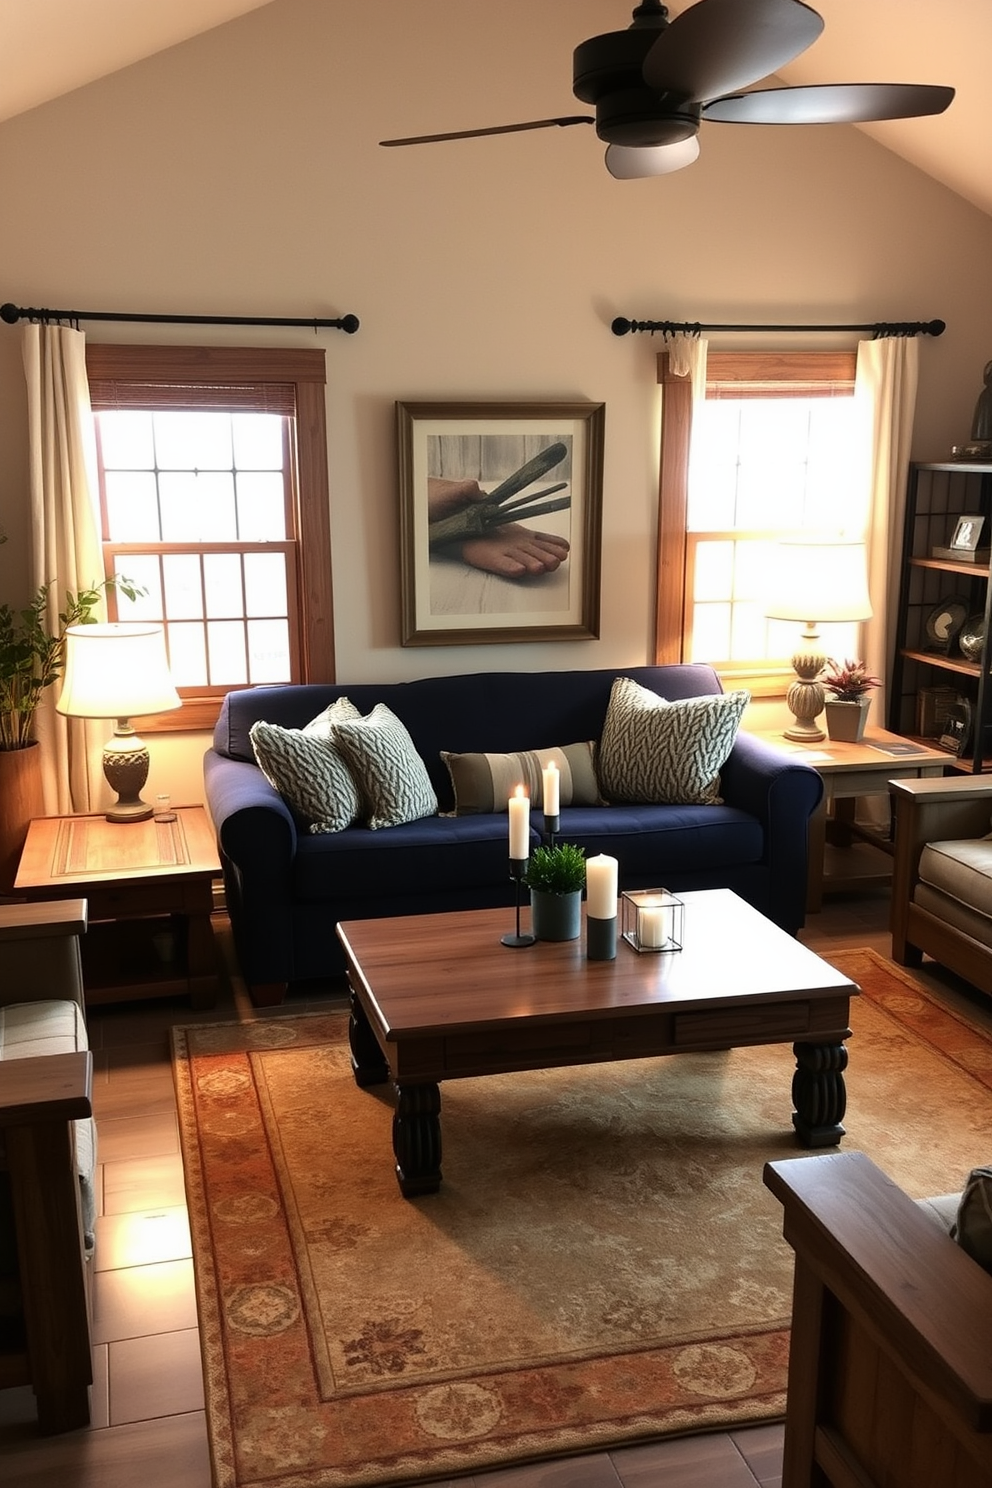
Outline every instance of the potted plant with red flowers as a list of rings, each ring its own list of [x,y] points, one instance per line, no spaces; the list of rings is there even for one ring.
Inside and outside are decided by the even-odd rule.
[[[830,694],[825,703],[826,728],[830,739],[836,742],[860,742],[864,734],[870,703],[870,691],[881,684],[880,680],[869,673],[866,663],[859,660],[845,660],[843,664],[831,659],[822,680],[824,688]]]

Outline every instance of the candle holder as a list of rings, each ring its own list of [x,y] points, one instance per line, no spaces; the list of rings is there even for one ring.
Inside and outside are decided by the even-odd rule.
[[[667,890],[660,888],[637,891],[625,891],[621,893],[622,938],[640,953],[674,952],[683,949],[684,903]]]
[[[586,915],[586,958],[594,961],[607,961],[615,959],[617,947],[617,915],[606,920]]]
[[[515,947],[529,946],[535,943],[536,937],[529,933],[520,933],[521,885],[530,859],[509,859],[510,875],[515,884],[515,905],[516,915],[515,922],[516,928],[514,933],[504,934],[501,938],[501,943],[506,946]]]
[[[554,847],[556,837],[560,829],[560,816],[545,814],[543,818],[543,835],[545,844],[550,847]]]

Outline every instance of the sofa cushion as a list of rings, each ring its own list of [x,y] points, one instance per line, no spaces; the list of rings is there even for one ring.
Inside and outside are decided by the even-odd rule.
[[[543,809],[543,769],[553,761],[559,769],[559,806],[596,805],[600,798],[594,762],[594,743],[587,742],[506,754],[440,752],[450,774],[455,797],[455,814],[462,815],[507,811],[509,798],[517,785],[523,783],[533,809]]]
[[[83,1010],[72,999],[52,999],[0,1006],[0,1061],[78,1052],[89,1048]],[[84,1234],[87,1249],[92,1250],[94,1243],[96,1208],[94,1181],[96,1158],[96,1133],[93,1119],[86,1117],[74,1121],[76,1162],[80,1183],[80,1194]]]
[[[987,919],[992,919],[992,842],[982,839],[935,841],[926,845],[920,857],[919,874],[921,881],[949,896]]]
[[[954,1226],[951,1231],[952,1238],[987,1271],[992,1273],[992,1167],[979,1167],[971,1171],[961,1195]]]
[[[406,727],[387,705],[379,702],[368,715],[338,724],[334,731],[334,738],[358,785],[366,825],[373,830],[402,824],[437,814],[438,801],[425,766]]]
[[[335,701],[300,731],[264,721],[255,722],[250,729],[250,739],[258,765],[271,784],[315,834],[341,831],[357,818],[361,805],[358,788],[345,760],[333,741],[336,725],[360,715],[346,697]]]
[[[719,802],[719,771],[730,755],[750,693],[741,691],[669,702],[628,677],[617,677],[613,684],[597,758],[600,786],[604,796],[611,801],[683,804],[715,804]]]
[[[355,826],[340,834],[319,838],[301,837],[293,865],[293,898],[313,903],[334,901],[340,917],[348,918],[347,905],[350,900],[409,903],[412,914],[418,897],[498,889],[510,905],[514,895],[508,865],[508,828],[506,815],[491,814],[460,817],[429,816],[390,828],[387,851],[381,835]],[[532,842],[539,840],[532,829]]]

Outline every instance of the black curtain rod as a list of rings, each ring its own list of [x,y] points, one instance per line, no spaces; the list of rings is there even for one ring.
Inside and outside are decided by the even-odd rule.
[[[924,335],[940,336],[946,328],[946,322],[938,319],[927,322],[883,322],[871,324],[805,324],[708,324],[667,321],[634,321],[619,317],[612,321],[612,331],[618,336],[641,331],[660,332],[667,336],[679,333],[697,336],[704,332],[871,332],[875,338]]]
[[[64,321],[77,322],[83,320],[142,323],[175,324],[293,327],[320,328],[338,328],[351,335],[359,329],[359,319],[352,314],[337,318],[226,317],[96,312],[19,307],[11,303],[0,304],[0,320],[8,324],[15,324],[21,319],[46,323]]]

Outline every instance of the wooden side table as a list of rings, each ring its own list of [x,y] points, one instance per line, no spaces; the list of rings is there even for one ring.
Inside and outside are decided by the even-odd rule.
[[[31,901],[86,897],[89,908],[89,931],[81,940],[86,1001],[90,1004],[188,994],[195,1008],[213,1007],[217,990],[218,963],[211,922],[213,904],[212,883],[221,873],[212,827],[203,805],[175,808],[175,820],[110,823],[103,814],[37,818],[31,822],[13,889]]]
[[[881,729],[868,729],[861,743],[841,743],[829,739],[810,745],[787,740],[781,730],[755,731],[758,738],[808,762],[822,777],[825,789],[822,804],[809,823],[807,911],[820,911],[827,880],[823,873],[828,823],[834,828],[838,846],[849,846],[855,836],[892,857],[892,844],[888,837],[856,824],[854,816],[856,798],[888,794],[888,781],[942,775],[954,756]],[[848,889],[891,881],[891,869],[849,877],[831,876],[828,886]]]

